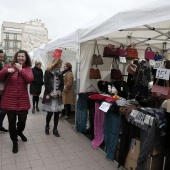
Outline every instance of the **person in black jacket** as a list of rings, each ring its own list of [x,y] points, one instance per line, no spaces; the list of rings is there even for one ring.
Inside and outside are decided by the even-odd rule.
[[[50,123],[51,119],[54,113],[54,122],[53,133],[56,137],[60,137],[60,135],[58,131],[58,126],[59,116],[60,112],[64,109],[64,106],[62,100],[62,92],[64,87],[63,76],[63,72],[60,71],[62,64],[62,60],[57,58],[52,61],[52,62],[46,70],[44,76],[44,81],[45,89],[43,99],[42,101],[43,105],[43,110],[46,111],[47,111],[46,121],[45,130],[46,135],[49,135]]]
[[[30,93],[32,96],[33,107],[32,112],[33,114],[35,111],[35,107],[38,112],[39,110],[38,104],[39,102],[39,96],[41,92],[42,87],[44,83],[43,82],[43,72],[41,68],[42,63],[38,61],[35,61],[35,67],[33,68],[32,69],[34,77],[34,79],[32,83],[30,85]]]
[[[0,131],[3,132],[8,132],[8,130],[3,127],[3,121],[5,117],[6,114],[2,112],[1,108],[0,111]],[[0,50],[0,70],[2,70],[4,66],[4,61],[3,63],[4,59],[4,54],[2,50]],[[1,94],[0,96],[0,103],[1,101]]]

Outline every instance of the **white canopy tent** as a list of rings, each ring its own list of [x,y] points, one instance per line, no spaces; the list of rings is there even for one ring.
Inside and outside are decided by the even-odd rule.
[[[149,43],[154,51],[158,51],[162,50],[163,43],[166,44],[166,49],[170,48],[169,33],[170,20],[170,15],[169,11],[170,7],[170,0],[157,1],[159,0],[152,0],[144,4],[140,2],[129,9],[125,11],[120,12],[107,19],[101,20],[98,22],[83,28],[80,28],[73,32],[64,36],[59,37],[55,39],[33,51],[33,55],[35,56],[47,53],[57,48],[68,49],[66,50],[74,51],[77,56],[76,58],[77,64],[77,83],[80,79],[80,84],[78,83],[79,88],[78,92],[84,91],[92,82],[88,78],[88,74],[91,64],[91,59],[94,52],[94,39],[96,39],[99,45],[99,50],[101,55],[103,52],[103,48],[108,44],[114,44],[117,48],[121,42],[125,45],[128,45],[132,42],[136,43],[136,47],[139,52],[139,57],[143,58],[144,54],[143,53]],[[112,59],[108,58],[104,58],[104,65],[98,67],[100,68],[102,75],[102,79],[108,80],[111,66]]]

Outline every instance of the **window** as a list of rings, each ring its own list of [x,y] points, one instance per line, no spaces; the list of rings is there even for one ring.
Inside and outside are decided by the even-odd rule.
[[[16,48],[17,46],[17,42],[13,42],[13,47]]]
[[[14,34],[14,40],[17,40],[17,34]]]
[[[8,48],[10,47],[10,42],[9,41],[5,41],[5,47]]]
[[[6,33],[6,39],[9,39],[9,33]]]

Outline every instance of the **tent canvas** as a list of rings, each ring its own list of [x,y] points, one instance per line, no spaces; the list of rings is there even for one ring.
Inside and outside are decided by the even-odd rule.
[[[156,32],[150,29],[145,26],[139,26],[142,25],[147,24],[152,27],[157,27],[161,30],[158,30],[162,32],[167,36],[161,36],[156,39],[150,40],[143,43],[138,44],[136,48],[143,50],[148,46],[145,44],[150,44],[154,50],[162,50],[162,42],[167,42],[167,48],[169,48],[169,42],[168,38],[169,34],[169,21],[165,22],[165,21],[166,20],[170,19],[170,15],[169,11],[170,7],[170,1],[166,0],[161,1],[155,0],[139,6],[135,6],[128,10],[120,12],[105,20],[95,25],[86,28],[80,29],[71,33],[53,40],[44,46],[34,51],[34,55],[46,53],[57,48],[64,48],[71,49],[76,52],[77,58],[77,68],[78,72],[77,74],[77,78],[79,81],[81,76],[80,87],[79,92],[84,91],[89,84],[92,84],[88,78],[88,71],[90,67],[91,59],[94,49],[94,39],[97,39],[99,46],[100,53],[102,54],[104,46],[112,42],[113,44],[117,45],[122,42],[123,44],[127,45],[131,42],[139,43],[139,41],[143,41],[146,38],[151,38],[161,35]],[[111,59],[104,59],[107,64],[100,67],[104,74],[107,74],[105,70],[110,71],[110,67]],[[162,22],[160,21],[164,21],[164,22],[156,25],[150,23]],[[133,30],[124,30],[132,28]],[[139,28],[137,32],[136,26]],[[144,29],[140,32],[139,29]],[[123,30],[125,31],[117,31],[119,30]],[[126,38],[130,36],[132,38]],[[161,39],[158,43],[158,39]],[[140,55],[142,57],[142,51]]]

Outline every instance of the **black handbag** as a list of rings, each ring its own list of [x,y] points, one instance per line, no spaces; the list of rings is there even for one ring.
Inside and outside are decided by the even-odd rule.
[[[119,68],[118,67],[118,63],[117,65],[116,59],[113,58],[113,63],[115,60],[116,66],[118,68],[113,68],[113,64],[112,62],[111,76],[112,81],[113,79],[120,80],[122,79],[122,74]]]

